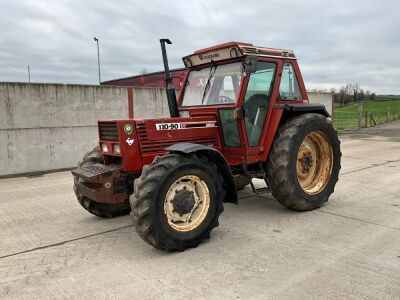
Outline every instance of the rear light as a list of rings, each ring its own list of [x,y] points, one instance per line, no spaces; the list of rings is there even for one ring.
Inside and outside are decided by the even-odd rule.
[[[114,144],[113,147],[113,151],[115,155],[119,155],[121,154],[120,145],[118,144]]]
[[[101,148],[102,152],[108,152],[108,147],[106,143],[102,143]]]

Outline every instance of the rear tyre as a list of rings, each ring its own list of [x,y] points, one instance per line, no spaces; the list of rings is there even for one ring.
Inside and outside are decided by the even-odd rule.
[[[80,183],[82,179],[74,175],[74,191],[78,201],[81,206],[90,213],[98,217],[111,218],[127,214],[131,211],[128,198],[124,203],[120,204],[116,204],[100,203],[94,201],[80,194],[76,188],[76,184]],[[90,151],[86,153],[82,160],[78,163],[78,167],[82,167],[92,165],[98,163],[103,163],[102,156],[98,146]]]
[[[325,117],[319,114],[307,113],[290,119],[279,128],[269,155],[267,161],[267,183],[272,190],[273,196],[282,204],[291,209],[302,211],[312,210],[321,207],[328,199],[330,195],[334,192],[334,188],[338,180],[338,176],[341,165],[341,158],[340,143],[337,134],[330,121]]]
[[[134,183],[134,194],[129,197],[132,209],[131,216],[137,232],[144,241],[158,249],[169,251],[182,251],[187,248],[196,247],[205,239],[209,238],[211,230],[219,225],[218,219],[223,210],[222,201],[226,192],[222,189],[223,179],[215,163],[201,156],[195,154],[187,155],[171,154],[161,157],[156,157],[152,163],[144,167],[141,175]]]

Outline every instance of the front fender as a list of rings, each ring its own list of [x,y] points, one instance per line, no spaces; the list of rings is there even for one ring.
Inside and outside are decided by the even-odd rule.
[[[213,158],[221,172],[224,180],[223,187],[226,193],[225,199],[223,199],[223,202],[226,202],[238,204],[238,198],[237,189],[233,177],[231,169],[227,161],[221,152],[214,148],[214,147],[192,143],[177,143],[166,148],[165,150],[171,153],[178,153],[183,154],[198,153],[205,156]]]

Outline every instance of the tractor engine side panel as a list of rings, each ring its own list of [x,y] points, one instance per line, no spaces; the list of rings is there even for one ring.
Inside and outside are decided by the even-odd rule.
[[[194,143],[213,147],[221,151],[221,144],[219,136],[219,130],[216,118],[211,116],[204,116],[204,117],[152,119],[100,121],[98,122],[99,130],[99,145],[106,165],[120,165],[123,172],[130,173],[140,173],[144,165],[151,163],[156,155],[163,155],[167,154],[166,148],[177,143]],[[120,154],[115,151],[117,144],[120,148]],[[107,151],[103,151],[102,147],[106,145]]]
[[[185,118],[163,119],[150,119],[136,122],[136,128],[143,164],[147,164],[151,163],[156,155],[163,155],[167,154],[166,148],[177,143],[192,143],[211,146],[221,151],[221,146],[219,136],[219,131],[216,119],[212,117],[200,117],[198,118]],[[127,169],[128,173],[131,170]]]

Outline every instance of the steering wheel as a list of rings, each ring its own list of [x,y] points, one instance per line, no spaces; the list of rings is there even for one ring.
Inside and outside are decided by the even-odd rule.
[[[218,103],[223,104],[230,104],[235,103],[235,100],[229,97],[223,95],[219,95],[218,98]]]

